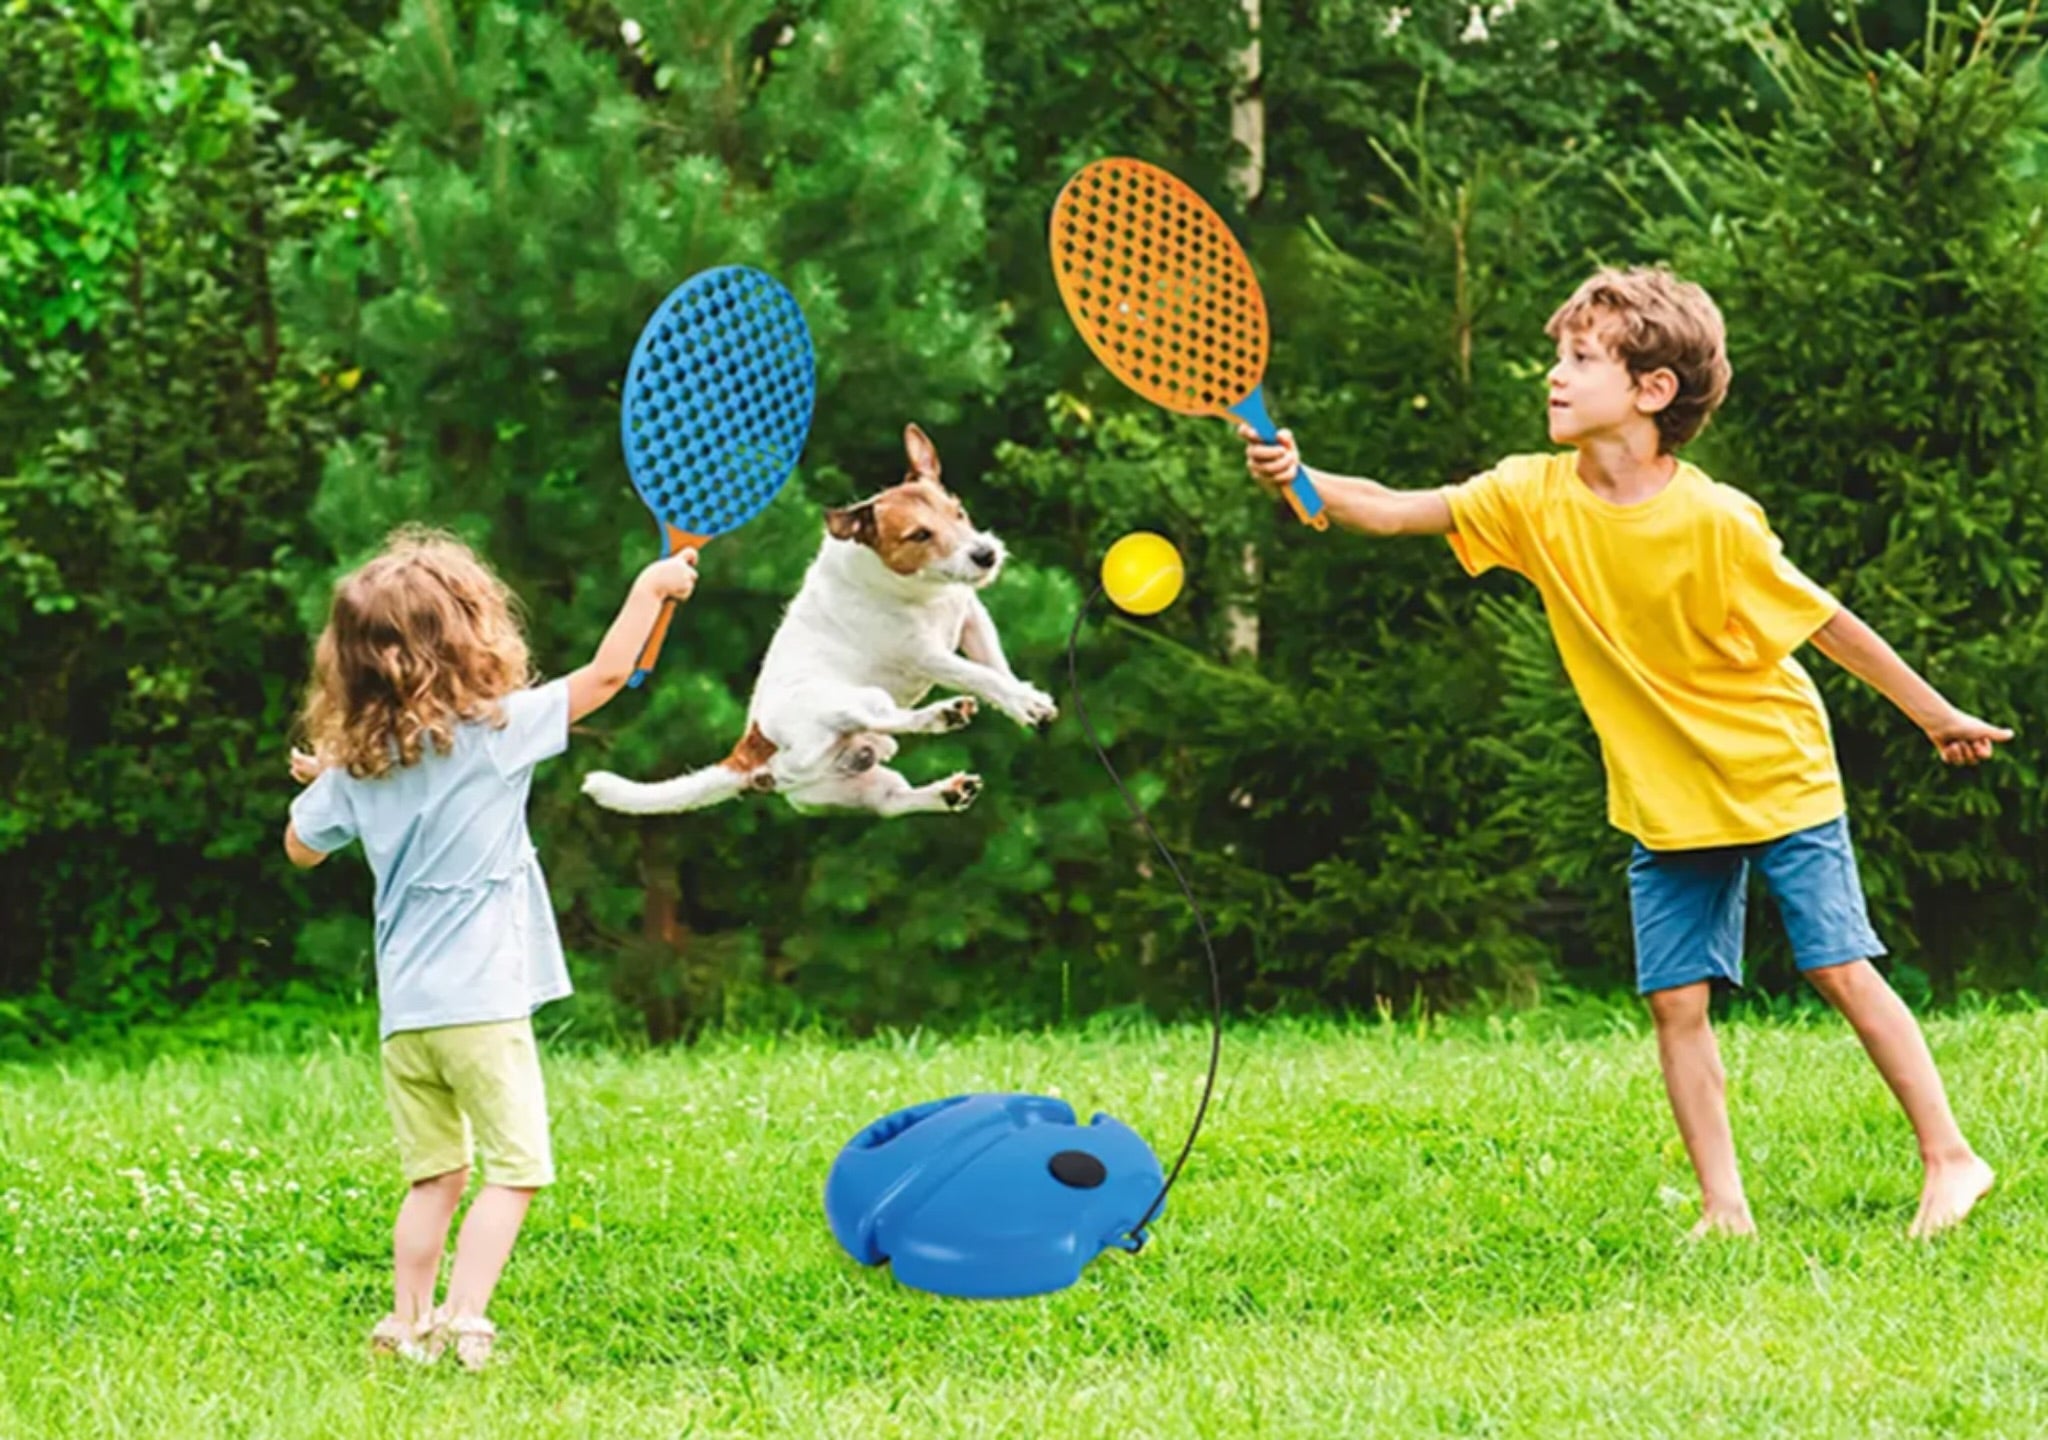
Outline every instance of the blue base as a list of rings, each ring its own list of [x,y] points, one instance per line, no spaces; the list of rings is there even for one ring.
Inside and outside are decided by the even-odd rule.
[[[1074,1283],[1085,1264],[1110,1247],[1135,1250],[1145,1239],[1129,1232],[1160,1192],[1164,1176],[1158,1160],[1135,1131],[1103,1113],[1080,1127],[1071,1106],[1056,1098],[1021,1094],[973,1094],[917,1104],[878,1120],[849,1141],[835,1161],[825,1186],[825,1208],[834,1236],[853,1258],[865,1265],[890,1263],[898,1282],[937,1294],[969,1298],[1008,1298],[1056,1291]]]

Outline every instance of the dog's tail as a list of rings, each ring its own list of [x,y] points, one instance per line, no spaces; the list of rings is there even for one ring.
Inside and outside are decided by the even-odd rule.
[[[720,763],[657,783],[638,783],[609,772],[593,772],[584,779],[583,793],[605,808],[629,814],[674,813],[695,810],[726,801],[754,787],[750,776]]]
[[[657,783],[638,783],[609,772],[593,772],[585,778],[582,792],[607,809],[631,814],[680,813],[718,804],[745,793],[769,791],[776,788],[767,764],[778,748],[763,736],[758,726],[750,725],[746,735],[722,762]]]

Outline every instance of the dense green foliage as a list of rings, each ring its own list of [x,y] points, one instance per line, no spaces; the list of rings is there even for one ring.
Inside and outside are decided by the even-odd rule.
[[[1863,33],[1843,49],[1827,17],[1763,0],[1496,4],[1264,0],[1264,162],[1255,198],[1235,178],[1243,7],[1051,0],[661,0],[657,3],[15,0],[0,29],[0,1017],[39,1037],[173,1012],[202,993],[360,988],[368,977],[367,875],[352,858],[299,878],[278,857],[289,728],[329,582],[399,519],[434,520],[473,538],[525,597],[538,663],[557,674],[586,656],[653,539],[616,456],[616,383],[639,322],[670,285],[704,264],[747,261],[784,276],[808,309],[822,356],[820,411],[801,478],[762,521],[715,546],[653,682],[602,712],[535,790],[535,825],[588,1003],[614,997],[653,1034],[811,1014],[849,1023],[1185,1004],[1203,993],[1192,926],[1072,722],[1037,741],[997,718],[905,749],[913,775],[977,768],[990,790],[966,817],[885,823],[742,803],[682,820],[624,822],[577,798],[586,768],[664,775],[717,756],[736,734],[755,663],[819,536],[818,511],[893,481],[906,420],[935,435],[953,484],[1018,557],[989,600],[1022,671],[1063,691],[1065,639],[1103,547],[1130,527],[1164,530],[1189,556],[1190,595],[1157,623],[1088,622],[1079,658],[1091,710],[1212,912],[1234,1004],[1261,1009],[1625,980],[1624,840],[1604,828],[1597,758],[1526,587],[1465,583],[1442,545],[1309,536],[1255,495],[1225,427],[1146,410],[1089,360],[1057,305],[1043,251],[1044,214],[1065,175],[1101,153],[1137,153],[1177,168],[1240,223],[1265,279],[1278,335],[1267,393],[1315,462],[1423,487],[1541,443],[1542,319],[1595,261],[1670,260],[1710,285],[1729,314],[1737,387],[1698,458],[1769,506],[1793,553],[1967,705],[2022,727],[2043,698],[2040,198],[2044,132],[2027,27],[1892,4],[1844,12]],[[1918,988],[2013,987],[2035,980],[2048,819],[2025,743],[1982,775],[1948,774],[1882,699],[1824,671],[1881,928]],[[1787,973],[1758,925],[1764,978]]]

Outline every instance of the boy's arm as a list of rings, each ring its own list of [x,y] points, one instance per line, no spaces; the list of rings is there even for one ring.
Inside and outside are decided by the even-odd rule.
[[[590,662],[567,676],[570,724],[602,707],[622,689],[635,670],[640,655],[666,601],[685,602],[694,590],[696,550],[690,549],[646,567],[640,574]]]
[[[1379,536],[1448,534],[1455,528],[1452,510],[1442,490],[1400,491],[1368,479],[1314,471],[1311,480],[1334,523],[1352,530]]]
[[[1898,656],[1889,643],[1846,608],[1841,608],[1811,639],[1823,654],[1884,694],[1928,735],[1947,764],[1973,765],[1991,756],[1994,744],[2011,740],[2013,731],[1995,726],[1959,710]]]
[[[1311,478],[1331,520],[1344,528],[1375,535],[1444,535],[1455,529],[1450,505],[1441,490],[1417,491],[1397,490],[1368,479],[1314,471]],[[1290,482],[1301,464],[1290,430],[1279,431],[1279,444],[1264,443],[1249,426],[1241,423],[1238,431],[1247,444],[1247,465],[1254,478],[1273,494]]]

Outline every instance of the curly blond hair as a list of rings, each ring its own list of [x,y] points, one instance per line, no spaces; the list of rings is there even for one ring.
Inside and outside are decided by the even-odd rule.
[[[1594,331],[1637,378],[1658,369],[1670,369],[1678,381],[1678,395],[1655,416],[1662,452],[1672,452],[1698,435],[1725,399],[1732,378],[1722,314],[1706,290],[1658,266],[1602,270],[1592,276],[1551,316],[1545,333],[1554,339],[1584,330]]]
[[[418,525],[394,531],[378,555],[336,583],[328,622],[318,640],[301,724],[317,756],[359,778],[373,778],[418,762],[429,742],[441,755],[450,752],[456,725],[473,720],[503,725],[502,697],[532,682],[529,654],[511,591],[467,545],[450,534]]]

